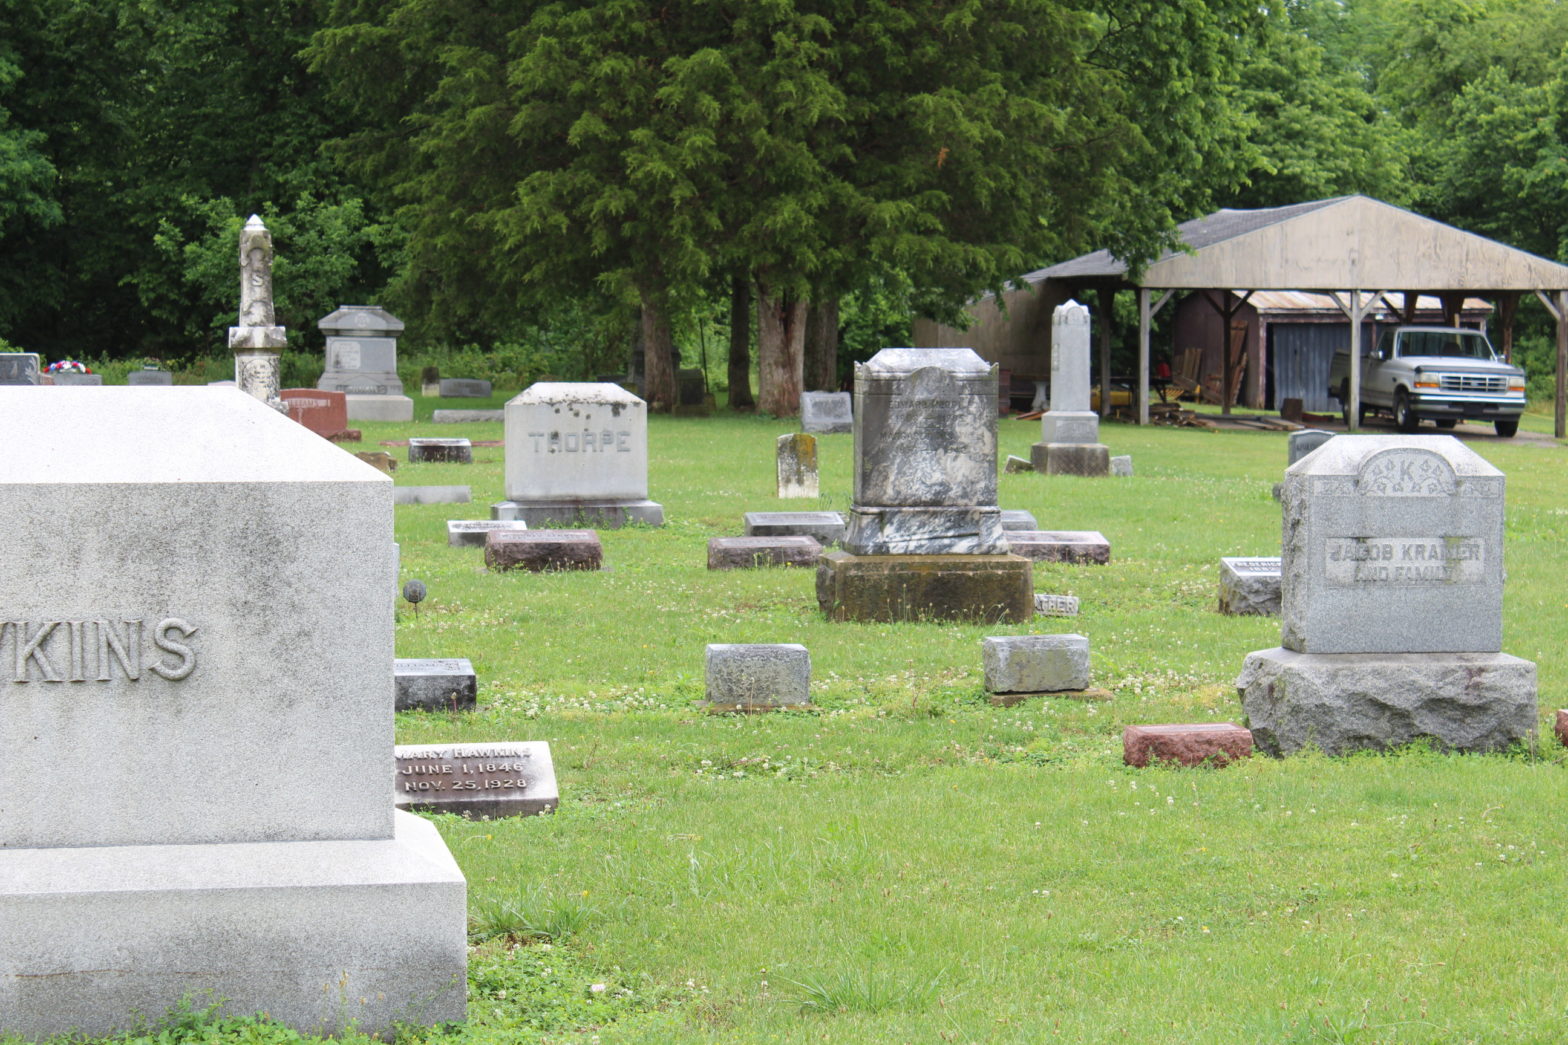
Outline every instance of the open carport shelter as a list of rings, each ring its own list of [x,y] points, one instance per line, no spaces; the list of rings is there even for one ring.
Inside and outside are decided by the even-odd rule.
[[[1455,322],[1467,296],[1494,301],[1505,353],[1511,348],[1514,314],[1522,296],[1533,293],[1556,319],[1556,436],[1568,437],[1568,267],[1365,196],[1346,196],[1267,209],[1222,210],[1178,226],[1178,248],[1151,262],[1134,278],[1127,263],[1101,250],[1023,276],[1028,287],[1007,294],[1005,315],[991,299],[974,308],[979,324],[964,332],[917,324],[916,344],[956,343],[955,336],[1005,366],[1025,352],[1037,356],[1048,340],[1050,307],[1069,298],[1084,300],[1097,291],[1100,314],[1108,315],[1117,292],[1136,291],[1139,306],[1138,419],[1147,424],[1149,404],[1150,328],[1153,317],[1177,292],[1205,292],[1228,326],[1237,309],[1256,291],[1306,291],[1329,295],[1350,322],[1350,416],[1353,426],[1359,415],[1362,322],[1374,311],[1412,309],[1420,294],[1440,299],[1449,323]],[[1231,338],[1223,344],[1224,403],[1231,402],[1233,367]],[[1101,378],[1109,373],[1110,323],[1100,323]],[[1384,296],[1401,291],[1398,307]]]

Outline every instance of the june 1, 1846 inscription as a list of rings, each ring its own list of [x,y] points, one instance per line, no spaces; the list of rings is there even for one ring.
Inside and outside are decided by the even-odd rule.
[[[493,818],[551,812],[560,801],[547,742],[507,742],[469,745],[398,745],[394,778],[395,804],[400,808],[421,808],[473,817]]]

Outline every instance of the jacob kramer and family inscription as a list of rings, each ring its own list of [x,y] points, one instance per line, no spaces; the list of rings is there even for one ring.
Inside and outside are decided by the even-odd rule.
[[[13,683],[111,681],[116,673],[129,681],[139,681],[144,670],[172,682],[189,678],[196,666],[196,651],[184,642],[196,634],[198,627],[181,618],[167,617],[148,627],[142,619],[97,619],[42,621],[0,621],[0,664],[4,664],[4,651],[9,643],[13,653],[14,672],[9,679]]]

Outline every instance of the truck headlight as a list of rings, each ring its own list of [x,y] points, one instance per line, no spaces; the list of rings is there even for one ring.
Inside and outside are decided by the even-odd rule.
[[[1527,386],[1524,377],[1509,377],[1508,390],[1511,392],[1523,392]]]

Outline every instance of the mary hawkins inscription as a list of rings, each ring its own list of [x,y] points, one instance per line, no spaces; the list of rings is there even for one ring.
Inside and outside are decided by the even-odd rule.
[[[138,682],[146,671],[172,682],[188,678],[196,668],[196,651],[188,642],[200,629],[183,618],[166,617],[150,624],[144,619],[95,619],[32,621],[0,621],[0,677],[11,683],[112,681],[116,677]],[[15,669],[7,675],[3,668],[8,665]]]

